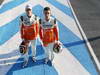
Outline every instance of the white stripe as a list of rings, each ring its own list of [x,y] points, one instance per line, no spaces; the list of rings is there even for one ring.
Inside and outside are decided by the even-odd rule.
[[[19,56],[13,56],[8,58],[4,58],[0,59],[0,63],[2,61],[12,60],[17,59],[22,55],[17,55]]]
[[[68,2],[67,4],[66,0],[57,0],[57,1],[66,6],[69,7]]]
[[[58,75],[91,75],[89,73],[79,62],[65,47],[62,52],[58,54],[55,54],[54,62],[54,66],[56,69],[58,73]]]
[[[68,2],[70,6],[74,16],[78,26],[82,34],[85,41],[86,41],[86,46],[87,44],[88,49],[94,60],[99,71],[100,71],[100,63],[95,54],[92,47],[91,46],[83,30],[77,18],[73,9],[69,0],[68,1]]]
[[[12,9],[5,12],[1,14],[0,15],[0,27],[3,26],[13,20],[24,12],[25,12],[25,7],[27,4],[31,4],[32,6],[32,7],[38,4],[36,3],[39,1],[35,0],[29,0],[29,1],[22,4],[14,8],[12,8]],[[16,11],[16,12],[15,13],[15,11]]]
[[[68,28],[76,35],[81,39],[82,39],[81,35],[78,29],[74,20],[75,19],[73,19],[58,9],[49,3],[44,0],[44,1],[41,0],[39,1],[43,7],[47,6],[51,6],[50,7],[52,11],[52,14],[62,23]],[[67,10],[66,9],[66,11],[67,11]]]
[[[16,34],[3,44],[0,46],[0,54],[8,54],[19,49],[19,46],[22,41],[20,33],[21,32],[17,32]],[[37,37],[39,41],[40,40],[39,36]],[[37,44],[40,45],[40,44],[41,43]],[[40,41],[40,42],[41,42],[42,41]]]
[[[89,73],[79,62],[66,48],[63,48],[63,51],[61,53],[57,54],[55,54],[55,57],[53,63],[54,63],[54,67],[55,67],[59,75],[74,75],[72,74],[77,75],[91,75]],[[1,63],[0,66],[9,65],[17,63],[21,63],[23,61],[17,61],[16,63],[16,60],[21,56],[17,56],[9,58],[1,60],[4,61],[15,59],[15,61],[11,62],[9,62]]]
[[[12,52],[17,49],[18,49],[19,46],[21,41],[20,34],[19,32],[15,34],[12,38],[2,45],[0,47],[0,54],[7,54]]]
[[[74,19],[71,18],[56,8],[54,7],[50,4],[45,1],[40,0],[39,2],[41,2],[41,5],[44,6],[45,5],[46,6],[50,6],[52,8],[53,14],[54,15],[55,15],[57,19],[61,22],[72,31],[79,37],[82,39],[81,34],[79,32],[78,28],[76,26]],[[0,54],[4,54],[12,52],[14,50],[18,49],[18,46],[20,42],[20,35],[18,32],[16,35],[9,40],[4,44],[0,46]],[[16,9],[17,12],[17,10],[20,11],[20,9]],[[60,16],[64,16],[64,20],[63,17]],[[14,45],[12,48],[13,43]],[[17,39],[17,40],[14,39],[18,38]],[[17,14],[16,12],[16,14],[15,17]],[[30,2],[31,2],[31,1],[30,0]],[[43,3],[42,4],[42,2],[43,2]],[[55,10],[56,10],[56,11],[55,12]],[[13,12],[14,12],[14,11],[13,10]],[[14,16],[13,15],[13,17],[14,17]],[[67,21],[66,22],[66,20],[67,20]],[[13,40],[14,40],[14,41],[13,42]]]
[[[2,4],[0,5],[0,9],[1,9],[3,5],[9,2],[14,1],[12,0],[4,0]]]
[[[0,64],[0,66],[12,65],[15,64],[23,62],[24,61],[18,61],[16,62],[17,61],[13,62],[5,63]]]
[[[37,2],[41,3],[42,6],[50,6],[52,8],[53,15],[56,16],[57,19],[60,20],[65,26],[68,27],[71,31],[73,31],[73,33],[75,33],[79,38],[82,39],[82,37],[81,37],[80,33],[79,33],[78,28],[76,26],[74,19],[73,19],[72,18],[62,12],[63,12],[54,7],[54,6],[49,3],[47,3],[45,0],[44,1],[43,0],[37,1]],[[28,4],[29,2],[22,4],[19,6],[18,7],[14,8],[12,10],[10,10],[0,15],[0,18],[2,18],[2,19],[0,20],[1,22],[0,22],[0,26],[2,26],[11,21],[24,12],[24,8],[26,4]],[[36,3],[36,0],[33,0],[33,1],[30,0],[31,3],[35,3],[31,5],[35,6],[37,3]],[[35,1],[35,2],[32,2]],[[20,10],[22,10],[20,11]],[[55,10],[57,10],[55,11]],[[6,16],[6,15],[8,15]],[[64,19],[63,18],[64,17]],[[16,11],[16,12],[15,12]],[[11,13],[12,13],[12,14]],[[3,17],[3,18],[2,17]],[[9,18],[8,18],[9,17]]]

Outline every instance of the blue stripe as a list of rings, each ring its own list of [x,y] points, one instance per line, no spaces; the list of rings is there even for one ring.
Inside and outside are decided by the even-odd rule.
[[[29,1],[27,0],[15,0],[11,1],[3,5],[1,9],[0,7],[0,15],[2,13],[15,7],[22,4],[23,3]]]
[[[37,60],[34,64],[32,61],[32,59],[30,56],[29,60],[28,67],[23,69],[22,67],[22,63],[14,64],[11,69],[7,72],[7,75],[13,75],[11,74],[15,75],[19,75],[17,74],[22,75],[58,75],[57,71],[56,70],[53,66],[51,66],[44,64],[44,60],[45,56],[42,46],[37,46],[37,56],[36,54],[37,58]],[[22,61],[22,59],[20,58],[15,62],[20,61]],[[11,61],[6,61],[8,62],[12,62],[15,60],[9,60]],[[31,52],[31,47],[30,50]],[[30,51],[29,53],[31,53]]]
[[[42,45],[38,45],[36,48],[37,50],[36,54],[37,60],[40,60],[45,58],[44,50],[43,49]],[[0,55],[0,59],[7,58],[9,58],[16,55],[16,56],[20,55],[21,57],[21,54],[18,49],[16,50],[13,51],[13,52],[6,54],[2,54]],[[8,59],[10,60],[0,61],[0,65],[1,64],[5,62],[10,63],[11,62],[15,62],[16,59]],[[32,51],[30,50],[32,50],[30,46],[29,48],[29,54],[31,58],[32,54]],[[19,58],[18,61],[22,61],[22,58]]]
[[[63,12],[67,15],[71,17],[72,19],[73,17],[73,16],[71,12],[71,9],[68,7],[60,3],[56,0],[45,0],[50,3],[57,8]],[[62,15],[62,17],[63,17],[63,16]]]
[[[16,34],[19,30],[19,20],[20,14],[19,16],[7,24],[1,27],[0,28],[0,45],[4,44],[4,43]],[[43,13],[42,12],[39,14],[40,11],[42,11],[42,9],[40,10],[39,11],[40,5],[36,5],[38,6],[33,7],[33,13],[34,13],[39,16]],[[25,14],[25,13],[24,12],[24,14]],[[22,15],[23,15],[23,14],[22,13]],[[6,37],[5,38],[5,36],[6,36]]]
[[[96,69],[96,68],[93,63],[89,54],[86,46],[84,40],[80,40],[74,33],[67,28],[60,22],[59,21],[60,35],[60,39],[63,44],[67,49],[68,47],[68,49],[79,61],[91,74],[92,75],[98,75]]]
[[[38,45],[36,48],[37,50],[36,54],[37,60],[40,60],[45,58],[44,50],[43,49],[42,45]],[[0,59],[7,58],[9,58],[16,55],[16,56],[21,55],[18,49],[16,50],[13,51],[13,52],[6,54],[2,54],[0,55]],[[15,62],[16,59],[11,59],[13,60],[9,59],[11,60],[0,61],[0,64],[4,62],[8,62],[7,63],[11,62]],[[29,55],[32,56],[31,46],[30,48],[29,46]],[[18,61],[22,61],[20,57]]]
[[[39,60],[35,63],[34,64],[30,58],[28,65],[28,67],[26,68],[22,68],[22,63],[17,64],[13,65],[13,67],[8,71],[6,75],[58,75],[57,71],[56,70],[52,65],[52,67],[48,65],[44,64],[44,59],[40,60]]]
[[[4,26],[0,27],[0,45],[4,44],[4,43],[16,34],[19,30],[19,21],[18,20],[19,18],[17,16],[17,18],[10,22]]]
[[[70,50],[70,51],[80,62],[92,75],[97,75],[97,72],[94,65],[93,64],[93,63],[88,53],[88,51],[84,43],[84,41],[80,40],[74,33],[67,28],[60,22],[59,21],[60,35],[60,40],[64,45],[65,46]],[[34,6],[34,11],[32,11],[36,14],[40,16],[42,13],[40,13],[43,8],[39,5],[35,7]],[[12,27],[12,25],[11,28],[7,29],[9,31],[12,29],[12,30],[14,32],[18,31],[18,27],[16,27],[16,30],[14,26],[13,27],[13,29]],[[9,33],[4,33],[6,34],[4,35],[3,35],[2,39],[3,40],[8,41],[4,39],[6,38],[3,38],[5,36],[7,35],[7,36],[11,33],[12,33],[12,32]],[[13,23],[10,24],[10,25],[12,24],[13,25]],[[18,26],[16,23],[15,26],[17,25]],[[6,26],[5,28],[7,28]],[[3,33],[1,34],[5,34]],[[11,35],[10,37],[12,37]],[[36,9],[37,8],[39,9]],[[68,35],[65,35],[66,34]]]

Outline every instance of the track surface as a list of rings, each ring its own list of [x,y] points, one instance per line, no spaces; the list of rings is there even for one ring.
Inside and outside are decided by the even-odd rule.
[[[98,75],[95,65],[94,65],[90,55],[81,35],[78,28],[77,27],[75,21],[73,17],[74,17],[71,10],[67,0],[45,0],[41,0],[37,1],[33,0],[6,0],[2,5],[0,8],[0,47],[0,75],[6,75],[4,74],[11,75],[33,75],[74,75],[72,74],[77,75]],[[24,68],[25,69],[21,68],[22,57],[21,59],[20,54],[18,50],[18,47],[21,41],[20,37],[19,28],[19,17],[25,13],[24,10],[26,4],[29,4],[27,3],[32,3],[33,7],[33,14],[34,12],[37,16],[41,17],[42,13],[41,13],[44,6],[49,6],[52,8],[53,16],[54,17],[58,19],[58,23],[60,31],[60,41],[63,45],[63,49],[62,53],[58,54],[55,54],[55,58],[53,62],[53,66],[51,67],[48,65],[44,64],[44,60],[45,56],[43,49],[40,42],[38,40],[37,49],[37,53],[36,58],[37,56],[37,62],[35,63],[33,63],[30,57],[28,67]],[[29,55],[31,55],[31,51],[30,50]],[[8,19],[7,15],[8,16],[10,17]],[[7,16],[5,16],[6,14]],[[63,18],[64,16],[64,20]],[[29,49],[31,49],[30,47]],[[66,34],[68,35],[65,35]],[[6,36],[8,37],[5,37]]]
[[[83,0],[70,0],[71,3],[73,8],[74,8],[75,14],[76,14],[81,26],[90,42],[91,45],[99,61],[100,61],[100,0],[85,0],[87,1]]]

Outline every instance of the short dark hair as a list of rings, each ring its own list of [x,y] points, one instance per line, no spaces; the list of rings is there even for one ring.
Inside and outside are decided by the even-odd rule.
[[[50,7],[45,7],[44,10],[45,11],[51,10]]]

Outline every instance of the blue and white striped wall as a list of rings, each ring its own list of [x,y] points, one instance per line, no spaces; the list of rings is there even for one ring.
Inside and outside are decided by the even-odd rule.
[[[72,13],[71,7],[69,5],[67,0],[5,0],[0,7],[0,75],[98,75],[95,65],[94,65],[85,42],[82,37],[81,33],[80,33],[75,21],[74,17]],[[46,6],[50,6],[50,7],[52,11],[52,16],[56,18],[57,18],[60,32],[60,41],[63,45],[63,49],[62,53],[58,54],[55,54],[55,57],[53,62],[53,66],[51,67],[43,63],[43,58],[44,60],[45,56],[42,46],[41,48],[41,44],[38,40],[37,49],[37,62],[33,64],[30,58],[28,66],[27,68],[21,68],[21,64],[22,60],[20,56],[21,56],[19,52],[18,47],[21,41],[19,30],[19,17],[25,13],[24,9],[27,4],[31,4],[33,7],[33,13],[40,17],[42,17],[42,9]],[[31,49],[30,47],[29,49]]]

